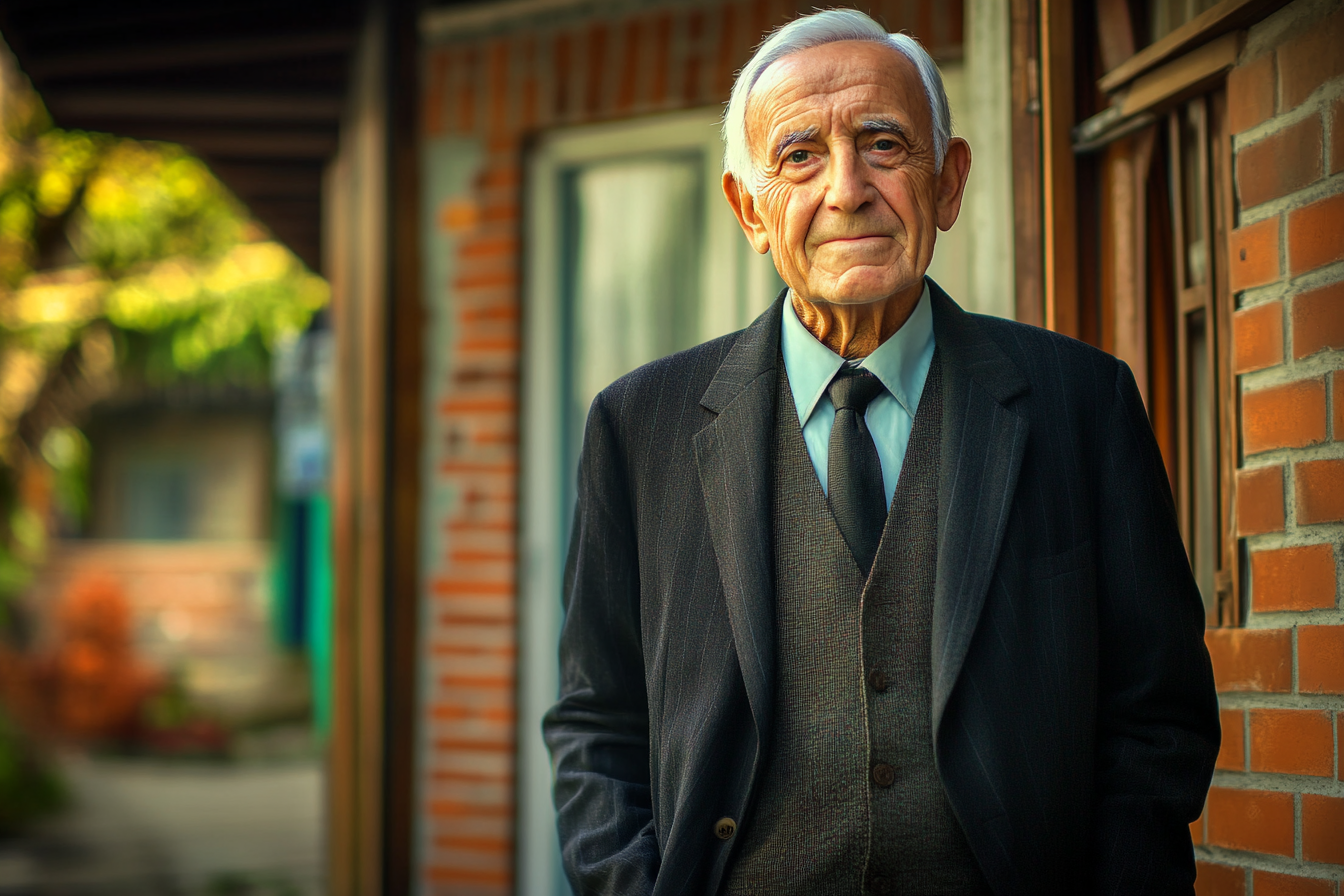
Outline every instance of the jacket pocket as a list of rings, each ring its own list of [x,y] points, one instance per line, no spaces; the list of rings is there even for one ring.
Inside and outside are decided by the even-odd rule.
[[[1091,540],[1086,540],[1062,552],[1048,556],[1033,564],[1032,578],[1038,580],[1047,580],[1089,568],[1093,565],[1093,553]]]

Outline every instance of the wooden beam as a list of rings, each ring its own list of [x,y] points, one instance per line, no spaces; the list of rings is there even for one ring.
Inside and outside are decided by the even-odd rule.
[[[1101,56],[1102,68],[1108,72],[1134,55],[1136,50],[1133,25],[1131,19],[1128,0],[1096,0],[1097,33]]]
[[[63,89],[56,87],[44,92],[43,98],[48,108],[58,120],[67,118],[85,121],[121,120],[182,121],[259,121],[336,123],[343,110],[343,96],[332,93],[317,93],[173,91],[155,91],[132,89]]]
[[[1035,325],[1044,325],[1044,291],[1042,269],[1040,86],[1038,53],[1039,31],[1037,25],[1035,0],[1011,0],[1010,17],[1012,167],[1013,175],[1015,316],[1018,321]]]
[[[195,128],[170,124],[156,127],[128,127],[121,131],[122,135],[144,140],[151,140],[181,144],[201,155],[216,159],[269,159],[299,161],[324,162],[336,154],[338,140],[337,133],[314,130],[282,130],[273,128],[261,130]]]
[[[1244,32],[1233,32],[1226,34],[1134,79],[1121,100],[1121,114],[1130,117],[1172,103],[1184,96],[1199,92],[1235,65],[1243,42]]]
[[[1243,29],[1259,21],[1286,4],[1289,0],[1224,0],[1134,55],[1105,74],[1097,83],[1105,93],[1112,93],[1144,73],[1200,45],[1230,32]]]
[[[238,195],[268,199],[304,198],[319,202],[322,195],[323,173],[320,165],[296,163],[272,163],[218,162],[210,166],[216,177]]]
[[[1043,271],[1046,327],[1071,336],[1079,336],[1076,211],[1076,184],[1072,136],[1074,112],[1073,72],[1073,20],[1071,0],[1040,0],[1041,100],[1043,215]]]
[[[216,41],[164,43],[58,55],[45,58],[33,57],[24,60],[28,75],[43,88],[42,82],[83,77],[103,77],[116,74],[202,68],[347,53],[354,45],[354,34],[350,29],[263,37],[234,38]]]

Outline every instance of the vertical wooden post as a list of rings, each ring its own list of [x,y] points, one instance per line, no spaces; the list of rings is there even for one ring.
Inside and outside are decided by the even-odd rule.
[[[417,4],[406,0],[387,0],[385,101],[387,110],[386,147],[388,268],[386,274],[389,324],[387,330],[387,424],[385,428],[386,513],[383,554],[386,558],[382,607],[385,613],[384,706],[383,822],[381,826],[382,893],[413,893],[417,719],[420,702],[417,673],[422,659],[418,637],[420,602],[420,502],[423,441],[422,398],[425,315],[421,292],[419,176],[421,143],[418,125],[420,55],[418,51]]]
[[[1036,0],[1011,0],[1010,18],[1012,171],[1013,176],[1015,315],[1018,321],[1040,326],[1045,324],[1042,261],[1040,72],[1038,46],[1040,34],[1038,26]]]
[[[333,449],[332,483],[334,558],[333,718],[328,767],[328,891],[335,896],[375,896],[382,892],[384,683],[384,542],[386,477],[387,189],[386,115],[384,88],[386,75],[385,18],[375,6],[364,23],[352,70],[349,105],[343,124],[338,157],[328,172],[326,229],[328,273],[333,289],[332,308],[336,355],[332,429]]]
[[[1071,131],[1074,124],[1073,55],[1073,20],[1071,0],[1040,0],[1041,129],[1043,205],[1043,255],[1045,326],[1070,336],[1079,336],[1076,211],[1075,193],[1076,185]]]

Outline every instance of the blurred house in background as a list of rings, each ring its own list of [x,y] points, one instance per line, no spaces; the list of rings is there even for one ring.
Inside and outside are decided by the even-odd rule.
[[[553,698],[561,578],[580,422],[594,391],[636,364],[748,323],[780,285],[768,262],[749,252],[718,192],[718,117],[734,73],[763,33],[811,7],[788,0],[515,0],[493,3],[207,4],[127,14],[68,0],[8,7],[0,27],[61,125],[178,141],[194,149],[263,223],[331,284],[331,313],[297,354],[279,356],[274,411],[232,409],[227,436],[204,436],[226,408],[198,409],[189,433],[144,417],[132,433],[89,426],[98,489],[151,474],[164,499],[151,514],[130,499],[106,525],[191,529],[192,523],[192,479],[229,478],[226,502],[244,520],[255,475],[277,496],[258,524],[287,559],[274,574],[272,625],[289,644],[330,606],[330,641],[309,640],[314,665],[332,675],[325,823],[330,893],[562,894],[539,716]],[[1131,364],[1148,404],[1210,624],[1208,640],[1224,705],[1224,749],[1205,814],[1193,827],[1203,893],[1241,893],[1290,884],[1338,894],[1344,807],[1337,747],[1344,686],[1344,615],[1339,607],[1344,357],[1343,11],[1338,0],[966,0],[965,4],[876,0],[854,4],[923,40],[944,70],[957,132],[969,136],[975,160],[961,221],[940,241],[932,274],[967,308],[1051,327],[1109,350]],[[328,499],[303,473],[324,451],[311,436],[322,413],[332,432]],[[255,450],[278,452],[279,466],[248,466]],[[196,438],[196,468],[171,458]],[[230,473],[207,460],[229,440]]]

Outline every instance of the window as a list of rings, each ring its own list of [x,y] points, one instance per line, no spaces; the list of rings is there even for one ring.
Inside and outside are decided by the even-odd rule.
[[[1171,254],[1175,304],[1177,508],[1183,534],[1210,625],[1238,625],[1237,590],[1239,559],[1232,519],[1232,492],[1236,462],[1236,395],[1230,353],[1232,303],[1228,287],[1226,249],[1231,196],[1228,168],[1232,156],[1225,121],[1226,93],[1222,88],[1179,104],[1166,115],[1173,243]]]

